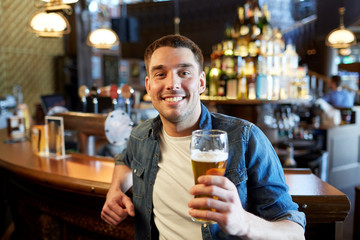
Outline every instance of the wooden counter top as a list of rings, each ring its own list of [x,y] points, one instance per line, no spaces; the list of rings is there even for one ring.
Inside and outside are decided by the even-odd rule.
[[[104,157],[95,157],[82,154],[71,154],[69,158],[58,160],[46,157],[40,157],[33,154],[31,150],[31,144],[29,141],[7,144],[3,141],[6,139],[6,132],[0,129],[0,168],[7,171],[10,174],[18,178],[52,189],[89,196],[97,197],[104,200],[108,189],[110,185],[114,163],[113,159]],[[335,224],[334,233],[327,231],[330,236],[336,235],[335,239],[342,239],[342,224],[350,209],[350,203],[346,195],[332,186],[318,178],[308,170],[298,169],[284,169],[285,177],[294,201],[299,204],[299,210],[304,212],[307,218],[307,231],[311,232],[308,228],[313,224]],[[313,232],[318,232],[317,227]]]
[[[110,185],[114,163],[113,158],[101,157],[93,157],[83,154],[71,153],[69,158],[57,160],[53,158],[36,156],[32,151],[30,142],[26,141],[7,144],[5,143],[6,135],[4,130],[0,130],[0,167],[6,169],[22,178],[26,178],[39,183],[49,185],[69,191],[78,191],[86,193],[104,196]]]
[[[294,169],[285,169],[285,178],[289,188],[289,192],[294,200],[299,206],[299,210],[304,212],[306,214],[308,223],[327,223],[339,221],[344,221],[350,210],[350,202],[347,196],[336,188],[325,182],[309,171],[308,172]]]

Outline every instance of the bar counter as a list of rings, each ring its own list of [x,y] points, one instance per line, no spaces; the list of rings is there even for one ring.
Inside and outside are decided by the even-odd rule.
[[[129,218],[117,227],[111,227],[101,220],[100,214],[111,179],[114,163],[111,158],[90,156],[82,154],[71,154],[68,158],[59,160],[33,155],[31,148],[31,143],[27,141],[14,143],[5,143],[6,135],[5,130],[0,130],[0,181],[12,213],[15,226],[15,235],[22,237],[26,234],[26,239],[134,239],[133,224],[133,219]],[[290,193],[295,201],[299,204],[300,210],[306,213],[307,217],[306,239],[342,239],[342,230],[343,222],[350,209],[350,203],[346,195],[317,177],[306,169],[285,169],[285,177],[290,189]]]

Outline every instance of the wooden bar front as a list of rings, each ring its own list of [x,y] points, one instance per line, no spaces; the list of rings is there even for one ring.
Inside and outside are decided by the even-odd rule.
[[[117,227],[111,227],[101,220],[100,214],[111,180],[114,163],[111,158],[99,157],[92,157],[82,154],[71,154],[69,158],[59,160],[33,155],[29,141],[8,144],[4,142],[6,135],[5,130],[0,130],[0,181],[12,213],[15,226],[16,239],[134,239],[133,224],[133,219],[129,218]],[[307,239],[342,239],[342,224],[350,209],[350,204],[346,195],[324,182],[307,170],[290,170],[285,170],[285,177],[290,189],[290,193],[295,201],[299,204],[300,210],[306,213],[308,225],[306,231]],[[329,235],[331,238],[322,238]]]

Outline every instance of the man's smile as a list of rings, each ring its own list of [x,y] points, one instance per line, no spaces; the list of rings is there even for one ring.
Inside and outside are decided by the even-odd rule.
[[[182,100],[183,99],[185,98],[183,97],[167,97],[163,99],[168,102],[177,102]]]

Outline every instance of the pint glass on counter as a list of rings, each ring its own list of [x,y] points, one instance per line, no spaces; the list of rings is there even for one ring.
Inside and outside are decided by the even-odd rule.
[[[216,130],[197,130],[192,133],[192,136],[190,150],[191,160],[195,183],[196,184],[198,183],[197,178],[202,175],[219,175],[223,176],[225,172],[226,165],[228,157],[228,140],[226,131]],[[192,218],[194,221],[203,223],[204,222],[210,222],[205,220]],[[216,198],[213,196],[204,196],[200,195],[194,197],[211,197]]]

